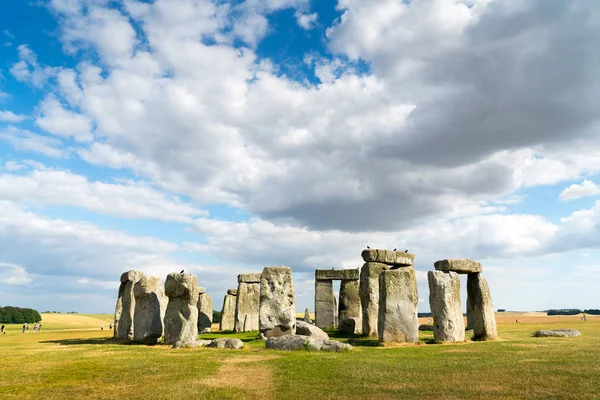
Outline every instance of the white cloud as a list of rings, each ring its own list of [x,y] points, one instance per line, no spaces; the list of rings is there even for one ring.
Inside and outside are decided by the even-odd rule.
[[[600,186],[595,183],[591,181],[586,179],[580,184],[573,184],[566,188],[561,192],[559,196],[562,201],[574,200],[582,197],[591,196],[595,196],[600,194]]]
[[[13,126],[8,127],[0,130],[0,140],[3,140],[11,144],[15,149],[23,151],[28,151],[45,155],[49,157],[58,158],[62,158],[67,157],[68,151],[63,146],[61,141],[51,137],[39,135],[29,131],[19,129]]]
[[[90,182],[83,176],[64,171],[63,170],[34,170],[25,175],[0,174],[0,199],[10,200],[22,203],[43,206],[69,205],[88,209],[95,212],[126,218],[142,218],[166,221],[191,222],[193,217],[206,216],[206,212],[176,198],[162,193],[143,183],[129,182],[121,184],[98,182]]]
[[[3,122],[19,123],[29,118],[25,115],[14,114],[13,112],[9,111],[4,111],[0,110],[0,121]]]
[[[318,14],[314,13],[308,14],[297,11],[295,14],[296,19],[299,26],[306,30],[309,30],[313,28],[316,24],[318,18]]]
[[[17,171],[22,169],[26,166],[22,164],[14,161],[7,161],[6,163],[5,161],[4,169],[7,171]]]
[[[24,44],[17,47],[20,61],[16,63],[11,67],[10,72],[17,81],[30,84],[37,88],[43,87],[51,77],[55,75],[60,69],[52,67],[40,65],[34,52],[25,44]]]
[[[19,265],[1,262],[0,263],[0,284],[9,285],[26,285],[32,282],[31,276],[27,273],[26,269]]]
[[[35,122],[38,127],[54,135],[65,138],[73,137],[76,141],[83,142],[87,142],[92,141],[94,137],[91,132],[92,126],[91,120],[85,116],[69,110],[64,109],[60,102],[54,96],[50,95],[40,102],[37,110],[39,114],[36,118]]]

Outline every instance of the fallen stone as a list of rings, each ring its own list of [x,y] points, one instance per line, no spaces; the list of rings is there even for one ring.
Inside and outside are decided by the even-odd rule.
[[[418,295],[415,271],[413,268],[403,268],[394,270],[386,270],[382,272],[379,278],[379,297],[378,333],[379,341],[384,343],[389,342],[416,342],[419,340],[417,311],[418,301]]]
[[[419,331],[434,331],[434,327],[435,326],[426,324],[422,324],[420,325],[419,326]]]
[[[558,330],[540,330],[536,331],[533,335],[535,337],[577,337],[582,335],[578,330],[572,329],[560,329]]]
[[[460,298],[460,278],[458,274],[454,272],[430,271],[428,273],[430,307],[434,323],[434,337],[437,342],[463,342],[465,339],[465,327]]]
[[[164,326],[163,322],[166,310],[168,300],[164,292],[162,279],[152,276],[144,276],[134,284],[135,309],[134,318],[134,340],[137,342],[150,345],[157,344],[164,332]]]
[[[478,262],[473,260],[465,259],[445,259],[434,262],[435,269],[441,271],[448,272],[452,271],[461,274],[479,273],[482,272],[482,265]]]
[[[204,347],[210,348],[227,349],[231,349],[238,350],[243,348],[244,346],[243,342],[238,338],[219,338],[213,340],[208,344]]]
[[[120,339],[128,339],[134,328],[133,323],[135,308],[135,299],[133,289],[136,282],[144,276],[143,272],[134,270],[130,270],[122,274],[119,281],[121,282],[118,293],[118,297],[115,310],[114,337]]]
[[[362,314],[358,280],[346,280],[341,282],[339,296],[338,329],[341,332],[353,334],[358,334],[362,332]]]
[[[306,336],[313,337],[325,340],[329,339],[328,334],[316,326],[302,321],[296,321],[296,334]]]
[[[259,319],[261,338],[263,339],[285,335],[293,335],[296,331],[296,323],[294,293],[292,278],[292,269],[282,266],[269,266],[264,268],[261,278],[260,291],[260,302]]]
[[[164,320],[164,328],[165,344],[173,344],[180,342],[183,346],[195,343],[198,333],[198,281],[196,275],[185,273],[170,273],[167,277],[165,284],[165,293],[169,298]]]
[[[221,321],[219,327],[220,331],[233,331],[235,328],[235,318],[236,310],[237,296],[230,294],[230,288],[224,298],[221,315]]]
[[[362,333],[367,336],[376,336],[378,331],[379,290],[379,276],[382,271],[390,269],[387,265],[380,263],[366,262],[361,269],[359,291],[361,303],[362,317]]]
[[[198,332],[202,334],[211,332],[211,330],[213,319],[213,300],[211,296],[207,293],[199,294],[197,306],[198,310]]]
[[[242,274],[238,275],[238,283],[260,283],[261,277],[261,273],[248,273],[246,274]]]
[[[236,332],[242,332],[259,331],[259,306],[260,292],[259,283],[254,283],[240,282],[237,289],[235,316],[235,328]],[[259,276],[261,274],[254,274]]]
[[[325,270],[315,270],[315,280],[358,280],[360,274],[359,269],[329,269]]]
[[[397,251],[381,249],[366,249],[362,251],[361,255],[364,261],[368,263],[372,262],[401,267],[402,266],[409,267],[414,265],[414,254],[410,253],[406,253],[403,251]]]
[[[351,350],[353,346],[343,343],[330,340],[324,340],[302,335],[285,335],[287,336],[275,337],[271,337],[266,340],[266,349],[287,350],[305,350],[328,351],[344,351]]]
[[[478,273],[476,274],[469,274],[467,280],[468,302],[469,300],[472,313],[472,319],[474,335],[474,340],[482,340],[493,339],[497,337],[497,331],[495,315],[490,292],[489,287],[485,279]]]

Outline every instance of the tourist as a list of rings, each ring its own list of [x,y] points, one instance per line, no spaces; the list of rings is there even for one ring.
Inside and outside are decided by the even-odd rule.
[[[22,333],[25,333],[26,331],[26,324],[23,324],[22,331]]]
[[[101,330],[103,331],[104,327],[103,323],[101,326]]]
[[[3,324],[0,329],[0,332],[3,334],[7,333],[5,331],[5,325]]]
[[[112,330],[113,328],[112,322],[109,326],[109,329]]]

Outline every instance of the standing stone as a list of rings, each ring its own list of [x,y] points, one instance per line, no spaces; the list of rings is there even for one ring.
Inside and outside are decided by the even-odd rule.
[[[292,279],[292,271],[290,268],[281,266],[269,266],[264,268],[261,279],[260,290],[260,306],[259,315],[261,338],[264,339],[272,337],[295,334],[296,328],[296,324],[294,294]]]
[[[235,330],[238,332],[259,331],[259,308],[260,290],[259,286],[260,280],[260,273],[253,273],[238,275],[238,283],[235,325]]]
[[[334,315],[334,328],[337,328],[338,324],[338,299],[336,295],[334,293],[334,309],[333,307]]]
[[[465,338],[465,329],[460,298],[460,279],[458,274],[454,272],[428,271],[428,278],[430,294],[429,297],[430,306],[434,323],[434,337],[436,341],[443,342],[462,342]]]
[[[476,340],[493,339],[497,337],[497,332],[495,315],[490,292],[489,287],[485,279],[478,273],[468,274],[467,285],[468,299],[471,304],[473,322],[474,338]]]
[[[339,306],[338,329],[342,332],[354,334],[362,332],[362,317],[361,304],[359,290],[359,280],[342,280],[340,286],[339,300],[340,298]]]
[[[165,293],[169,299],[164,319],[165,331],[165,344],[169,344],[183,346],[194,344],[197,338],[198,332],[198,281],[196,276],[188,273],[170,273],[167,277],[165,284]]]
[[[473,328],[473,315],[471,301],[467,294],[467,303],[466,307],[467,313],[467,324],[466,329],[468,330],[472,330]]]
[[[114,337],[121,339],[128,339],[130,331],[133,330],[133,323],[135,308],[135,299],[133,290],[134,284],[144,276],[143,272],[134,270],[130,270],[122,274],[120,278],[120,284],[115,312],[114,333]]]
[[[378,326],[379,342],[417,342],[419,338],[417,313],[418,301],[418,295],[416,277],[415,272],[413,268],[401,268],[399,269],[382,271],[379,280],[379,290],[380,298],[379,307]]]
[[[307,307],[305,310],[304,318],[304,322],[311,323],[313,323],[312,322],[309,309]]]
[[[237,289],[229,289],[224,297],[223,306],[221,314],[220,331],[233,331],[235,328],[235,317],[236,313],[237,293]]]
[[[135,307],[134,320],[134,340],[140,343],[149,344],[157,344],[164,332],[164,327],[163,322],[166,310],[168,300],[164,292],[162,279],[152,276],[143,276],[134,286]]]
[[[333,329],[335,326],[335,297],[333,291],[333,285],[332,280],[315,280],[315,325],[322,329]]]
[[[362,313],[362,333],[367,336],[376,336],[378,331],[378,327],[379,291],[379,275],[385,270],[389,269],[388,265],[372,262],[368,262],[363,265],[360,274],[360,281],[359,292],[361,301]]]
[[[207,333],[211,332],[211,328],[213,320],[213,300],[211,296],[207,294],[205,288],[199,288],[199,293],[197,306],[198,310],[198,333]]]

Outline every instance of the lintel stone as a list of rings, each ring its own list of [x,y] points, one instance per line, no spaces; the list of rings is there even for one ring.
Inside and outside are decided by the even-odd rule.
[[[364,249],[361,254],[362,257],[365,262],[375,262],[384,264],[392,266],[400,266],[409,267],[414,266],[414,254],[402,251],[398,251],[381,249]]]
[[[436,270],[447,272],[455,272],[461,274],[465,274],[478,273],[482,272],[482,267],[481,263],[473,260],[467,259],[445,259],[434,262],[434,266]]]
[[[238,275],[238,283],[260,283],[262,273],[248,273],[246,274],[242,274]]]
[[[317,269],[315,272],[315,279],[318,280],[359,280],[360,274],[359,269],[339,269],[321,270]]]

